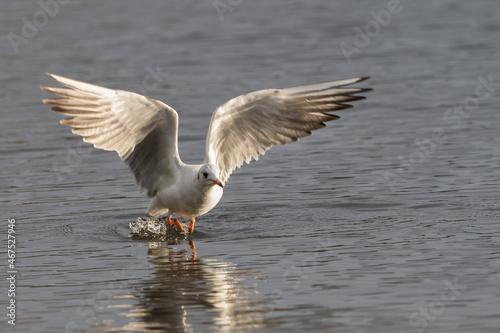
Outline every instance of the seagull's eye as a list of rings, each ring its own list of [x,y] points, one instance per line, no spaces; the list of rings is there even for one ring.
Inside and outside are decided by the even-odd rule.
[[[204,178],[207,178],[208,177],[208,173],[206,172],[204,172],[203,175]]]

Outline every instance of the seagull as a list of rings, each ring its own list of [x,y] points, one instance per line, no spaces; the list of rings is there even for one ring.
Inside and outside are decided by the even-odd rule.
[[[228,101],[216,109],[212,115],[206,139],[206,154],[202,164],[187,164],[182,162],[178,152],[178,114],[174,109],[161,101],[132,92],[111,89],[47,73],[46,74],[66,87],[40,87],[45,91],[55,94],[61,98],[43,99],[44,103],[52,105],[51,110],[70,117],[60,120],[61,124],[73,127],[72,132],[83,137],[83,141],[103,150],[116,151],[134,175],[137,183],[152,199],[145,215],[151,218],[167,215],[168,226],[175,224],[180,232],[185,232],[178,218],[172,219],[173,214],[190,219],[187,231],[193,232],[196,218],[212,210],[219,202],[223,194],[223,188],[233,171],[246,163],[256,160],[273,146],[285,145],[312,134],[313,130],[325,127],[325,122],[341,119],[330,112],[353,107],[344,103],[366,98],[355,94],[369,91],[372,89],[346,87],[370,77],[360,77],[281,89],[265,89],[241,95]]]

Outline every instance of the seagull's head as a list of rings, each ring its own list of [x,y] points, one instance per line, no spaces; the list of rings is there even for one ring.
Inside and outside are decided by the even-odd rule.
[[[204,185],[205,186],[210,186],[217,185],[223,188],[223,184],[222,183],[219,179],[219,171],[218,167],[212,164],[204,164],[199,170],[197,176],[198,181]]]

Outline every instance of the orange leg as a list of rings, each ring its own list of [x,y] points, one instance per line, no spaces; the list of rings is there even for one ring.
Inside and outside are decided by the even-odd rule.
[[[190,222],[188,226],[188,229],[189,233],[193,233],[194,229],[195,219],[196,218],[192,217]]]
[[[191,238],[189,241],[189,245],[191,249],[192,253],[191,260],[196,260],[197,256],[196,254],[194,241]],[[196,268],[196,263],[193,263],[194,268]]]
[[[167,222],[168,226],[172,226],[170,225],[175,224],[177,228],[180,232],[185,232],[185,231],[179,220],[176,218],[172,220],[170,219],[170,215],[167,220]]]

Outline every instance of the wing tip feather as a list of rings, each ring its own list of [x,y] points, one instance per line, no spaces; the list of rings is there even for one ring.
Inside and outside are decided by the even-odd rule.
[[[373,91],[373,88],[359,88],[359,91],[355,93],[358,94],[356,93],[361,93]],[[366,98],[365,96],[364,98]]]

